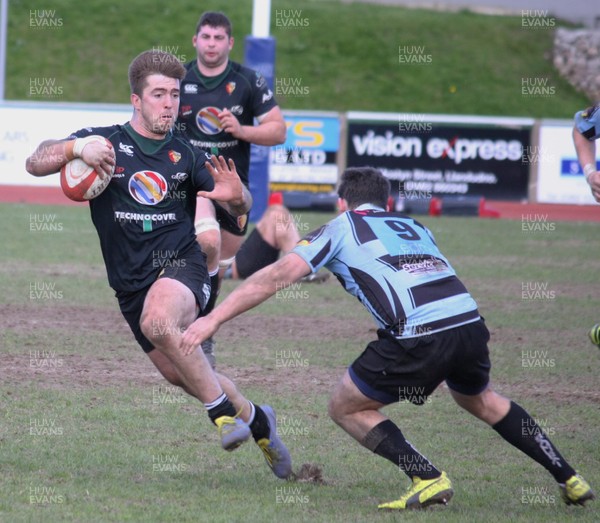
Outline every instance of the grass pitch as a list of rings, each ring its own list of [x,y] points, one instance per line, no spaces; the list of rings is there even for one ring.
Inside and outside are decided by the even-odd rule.
[[[217,335],[219,369],[232,377],[249,399],[272,404],[278,412],[280,433],[291,449],[296,470],[305,463],[321,467],[324,484],[280,482],[271,474],[253,442],[231,453],[224,452],[202,406],[162,380],[135,343],[118,312],[116,301],[107,285],[96,237],[85,207],[0,206],[3,248],[0,252],[1,399],[0,454],[2,477],[0,521],[80,522],[163,521],[251,522],[304,521],[329,522],[365,521],[492,522],[507,521],[532,522],[599,521],[598,500],[584,509],[564,506],[551,476],[504,442],[484,424],[460,411],[442,385],[422,408],[403,403],[386,409],[412,443],[452,477],[456,493],[448,507],[408,514],[378,513],[377,503],[397,498],[409,484],[395,466],[361,448],[326,416],[327,395],[343,371],[375,333],[366,311],[331,279],[326,284],[302,286],[275,298],[223,327]],[[557,222],[545,232],[524,232],[519,221],[422,217],[478,302],[492,333],[493,380],[497,389],[526,407],[563,453],[596,489],[600,489],[598,442],[600,435],[599,351],[587,339],[587,329],[599,320],[600,303],[596,282],[600,266],[596,224]],[[294,213],[301,227],[311,228],[331,217],[324,214]],[[237,284],[226,281],[224,295]],[[31,224],[46,223],[46,230]]]

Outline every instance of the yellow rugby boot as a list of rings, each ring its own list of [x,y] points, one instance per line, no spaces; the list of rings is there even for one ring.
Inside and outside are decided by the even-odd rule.
[[[587,481],[577,474],[568,479],[565,484],[559,486],[562,499],[568,505],[574,504],[579,505],[584,505],[586,501],[595,499],[595,495]]]
[[[400,499],[386,503],[380,504],[377,508],[391,510],[422,509],[434,504],[447,504],[453,495],[453,491],[451,482],[444,471],[440,477],[428,480],[423,480],[417,477],[413,477],[413,483],[411,487]]]

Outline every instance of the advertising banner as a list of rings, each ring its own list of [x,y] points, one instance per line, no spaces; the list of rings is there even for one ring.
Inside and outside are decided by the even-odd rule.
[[[295,191],[314,193],[330,193],[335,191],[338,178],[338,153],[340,142],[340,121],[337,113],[305,112],[283,112],[287,127],[287,138],[285,143],[279,146],[272,147],[270,153],[270,191],[290,192]]]
[[[11,103],[9,104],[0,104],[0,185],[23,185],[53,187],[60,187],[59,176],[34,177],[25,171],[25,161],[42,141],[51,138],[60,139],[65,138],[73,132],[88,126],[105,126],[127,122],[131,118],[131,106],[111,105],[104,106],[99,104],[86,106],[74,104]]]
[[[538,147],[535,151],[537,158],[536,166],[537,171],[536,200],[541,203],[588,204],[596,204],[578,161],[572,138],[573,121],[569,120],[558,121],[544,120],[540,123],[539,132]],[[598,165],[600,166],[600,147],[596,147]]]
[[[392,183],[393,196],[413,199],[449,196],[479,196],[499,200],[527,200],[530,165],[524,155],[530,148],[533,119],[468,117],[416,114],[391,114],[350,112],[347,116],[348,123],[347,144],[347,166],[371,165],[382,170]]]

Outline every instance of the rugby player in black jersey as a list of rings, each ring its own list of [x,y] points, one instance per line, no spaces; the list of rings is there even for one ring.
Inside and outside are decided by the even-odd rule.
[[[275,416],[271,406],[257,406],[245,399],[230,380],[214,373],[200,348],[190,357],[183,357],[178,349],[183,331],[204,311],[211,293],[205,256],[195,238],[194,217],[197,194],[215,200],[233,216],[241,216],[248,212],[252,198],[237,174],[234,162],[208,154],[192,145],[173,128],[179,107],[180,83],[186,73],[183,65],[171,54],[153,50],[142,53],[128,66],[133,114],[130,121],[122,125],[81,129],[65,139],[43,141],[26,161],[26,168],[33,176],[45,176],[57,172],[70,160],[78,156],[104,176],[114,169],[114,175],[104,192],[90,202],[91,218],[98,233],[109,283],[114,290],[122,313],[140,345],[164,377],[204,403],[210,418],[218,428],[223,448],[233,450],[252,435],[277,477],[285,478],[291,474],[291,459],[289,453],[277,435]],[[104,142],[84,142],[83,137],[100,134],[112,143],[112,149]]]
[[[185,65],[187,72],[181,86],[181,101],[177,125],[191,142],[214,154],[233,159],[242,182],[248,187],[251,144],[270,146],[282,144],[286,137],[286,125],[281,111],[265,79],[260,73],[230,60],[229,56],[234,44],[231,22],[226,15],[220,12],[205,12],[201,16],[192,39],[197,58]],[[233,262],[247,231],[247,215],[233,216],[217,203],[206,198],[199,198],[195,218],[197,238],[207,256],[207,262],[213,291],[207,310],[211,310],[217,297],[220,278]],[[203,343],[203,348],[214,366],[214,343],[211,339]]]

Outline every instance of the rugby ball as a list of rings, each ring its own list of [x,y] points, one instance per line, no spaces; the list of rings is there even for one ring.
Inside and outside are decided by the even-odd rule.
[[[114,173],[114,168],[110,175],[102,179],[92,167],[87,164],[80,158],[75,158],[67,163],[61,168],[60,175],[60,182],[63,193],[71,200],[81,202],[93,199],[102,193],[109,184]],[[82,139],[88,141],[96,140],[104,141],[112,148],[110,141],[103,137],[98,135],[93,135]]]

